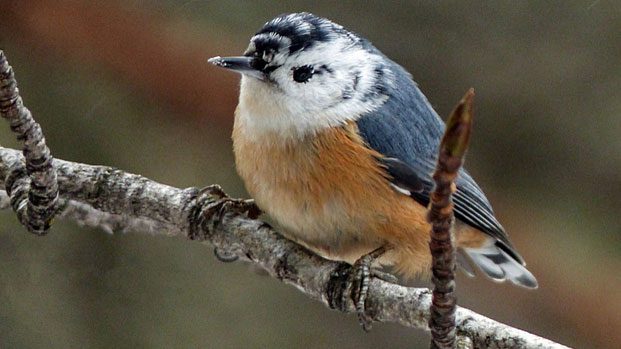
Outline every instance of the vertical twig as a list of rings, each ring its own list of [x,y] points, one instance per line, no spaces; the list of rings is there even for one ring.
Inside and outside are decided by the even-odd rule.
[[[6,189],[10,197],[10,203],[17,215],[20,222],[31,232],[37,235],[45,235],[57,210],[58,190],[56,173],[52,165],[53,159],[47,146],[40,125],[36,123],[30,112],[23,104],[12,68],[9,64],[2,50],[0,50],[0,116],[8,120],[12,131],[16,133],[18,140],[23,142],[23,152],[26,164],[19,163],[11,170],[6,179]]]
[[[431,194],[428,220],[432,224],[431,237],[429,245],[432,257],[432,280],[435,286],[432,294],[431,315],[429,322],[432,337],[430,347],[442,349],[455,347],[455,319],[456,303],[454,274],[456,266],[456,254],[453,244],[452,228],[454,219],[453,213],[452,194],[456,189],[454,182],[462,163],[470,139],[472,123],[472,106],[474,94],[474,90],[470,89],[452,112],[447,123],[445,133],[440,144],[438,162],[433,177],[435,184],[434,190]]]

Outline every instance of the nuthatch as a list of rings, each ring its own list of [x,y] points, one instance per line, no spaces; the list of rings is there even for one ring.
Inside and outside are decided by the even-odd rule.
[[[431,174],[434,169],[444,124],[405,69],[385,56],[367,40],[328,20],[308,13],[284,14],[266,23],[252,38],[243,56],[209,59],[213,64],[241,73],[240,97],[235,116],[233,139],[237,170],[256,203],[282,227],[286,235],[326,258],[354,263],[372,251],[380,249],[384,252],[377,260],[381,265],[392,265],[402,276],[413,277],[430,269],[429,234],[430,226],[426,219],[426,210],[433,185]],[[509,240],[504,229],[495,217],[489,202],[477,184],[465,170],[461,170],[456,181],[457,190],[454,194],[455,232],[460,266],[471,272],[468,259],[489,277],[498,281],[508,280],[519,286],[536,289],[537,282]]]

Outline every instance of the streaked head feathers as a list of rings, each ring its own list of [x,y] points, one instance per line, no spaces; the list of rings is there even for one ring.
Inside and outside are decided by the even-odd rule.
[[[283,14],[266,23],[252,38],[244,55],[248,60],[249,69],[237,69],[227,65],[227,58],[220,58],[215,64],[237,70],[243,74],[237,115],[241,122],[249,123],[253,133],[249,137],[281,136],[287,138],[299,138],[326,128],[341,125],[379,107],[388,97],[387,92],[394,82],[393,72],[388,66],[386,58],[366,40],[330,21],[307,13]]]

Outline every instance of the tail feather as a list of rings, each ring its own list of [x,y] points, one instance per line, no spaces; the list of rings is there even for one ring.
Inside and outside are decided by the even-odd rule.
[[[466,275],[470,277],[474,277],[475,276],[475,272],[471,264],[468,259],[468,258],[462,249],[458,249],[456,257],[457,257],[457,264]]]
[[[502,248],[496,244],[491,244],[477,248],[463,248],[463,250],[474,264],[490,278],[497,281],[503,281],[508,280],[515,284],[526,288],[530,288],[534,289],[538,287],[537,279],[527,270],[524,265],[506,252]]]

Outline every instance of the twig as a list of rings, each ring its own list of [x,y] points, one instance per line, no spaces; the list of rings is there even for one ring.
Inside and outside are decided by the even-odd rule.
[[[446,349],[455,348],[455,314],[457,302],[455,292],[455,285],[456,253],[453,245],[454,237],[452,231],[454,218],[453,211],[452,194],[456,188],[454,182],[457,176],[467,149],[470,137],[472,124],[472,104],[475,90],[470,89],[452,112],[447,123],[445,132],[440,145],[437,166],[433,176],[435,187],[430,197],[430,205],[428,213],[428,219],[432,226],[429,245],[432,257],[432,281],[434,285],[429,325],[432,336],[430,348]]]
[[[56,174],[52,167],[52,157],[49,149],[46,145],[40,125],[33,118],[30,111],[24,106],[17,85],[12,68],[8,63],[3,51],[0,49],[0,116],[9,120],[11,129],[17,134],[17,139],[24,142],[23,153],[25,157],[25,163],[16,163],[7,176],[7,192],[10,197],[10,202],[20,222],[31,232],[37,235],[46,235],[52,219],[55,213],[58,194]]]
[[[264,222],[249,218],[247,213],[242,210],[244,202],[228,199],[217,185],[200,190],[195,188],[179,189],[109,167],[89,165],[54,159],[49,161],[57,175],[60,196],[59,215],[82,224],[101,227],[108,231],[135,230],[158,234],[181,235],[197,241],[209,241],[218,250],[256,264],[278,279],[297,288],[310,297],[328,306],[329,295],[341,284],[337,274],[348,265],[323,259],[279,234]],[[375,278],[370,281],[367,302],[367,313],[374,321],[399,323],[411,327],[426,329],[430,316],[431,295],[428,289],[409,288],[393,284]],[[548,340],[502,324],[465,309],[457,307],[457,335],[468,337],[474,348],[567,348]],[[26,161],[19,151],[0,147],[0,188],[11,187],[10,175]],[[5,208],[7,200],[7,193],[0,189],[0,208]],[[347,312],[355,312],[354,302],[348,300],[343,309]]]

